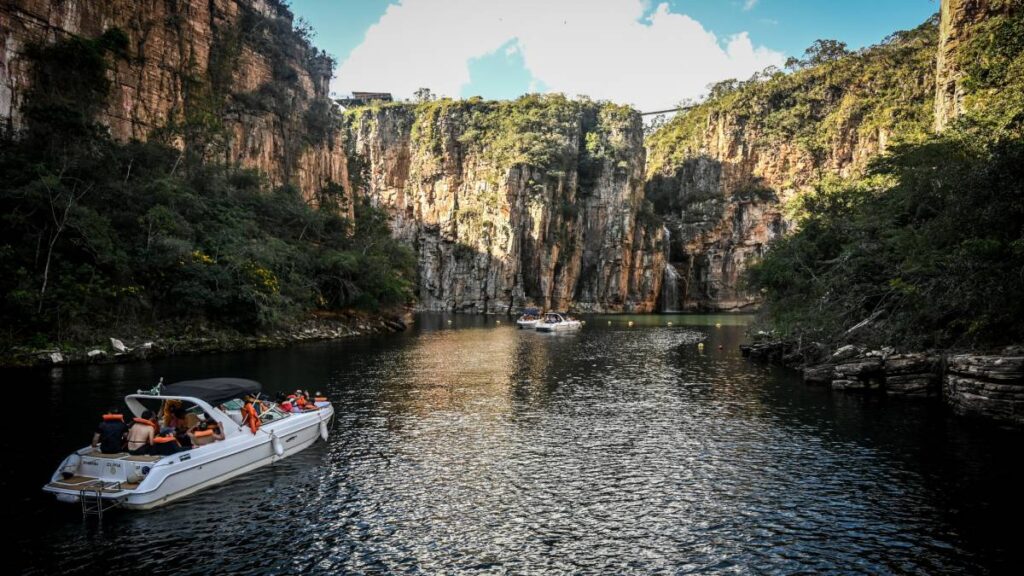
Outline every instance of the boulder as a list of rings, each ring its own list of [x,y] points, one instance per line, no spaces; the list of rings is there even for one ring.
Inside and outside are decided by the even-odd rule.
[[[885,362],[885,386],[888,394],[897,395],[920,396],[933,396],[938,395],[941,389],[941,357],[921,353],[890,355]]]
[[[115,352],[120,353],[126,353],[131,350],[120,340],[116,338],[109,338],[111,346]]]
[[[94,349],[87,352],[86,356],[90,359],[100,359],[106,356],[106,352],[102,350],[98,349]]]
[[[838,379],[847,379],[851,378],[864,379],[881,373],[883,369],[883,362],[881,358],[875,357],[866,357],[835,365],[834,371]]]
[[[831,356],[831,362],[841,362],[858,356],[862,354],[863,350],[853,345],[845,345],[836,350]]]
[[[803,382],[810,384],[828,384],[835,379],[835,373],[834,366],[829,364],[814,366],[803,369]]]

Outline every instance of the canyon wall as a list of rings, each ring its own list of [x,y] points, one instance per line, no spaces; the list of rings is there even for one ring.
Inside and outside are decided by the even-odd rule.
[[[648,138],[649,154],[647,195],[672,232],[670,265],[679,279],[679,292],[661,307],[688,310],[735,310],[756,307],[760,299],[743,288],[742,274],[771,244],[795,226],[786,204],[825,179],[853,176],[863,171],[869,161],[895,142],[919,140],[931,129],[934,92],[934,56],[938,40],[938,24],[934,19],[914,30],[895,34],[879,45],[841,57],[801,62],[791,74],[769,69],[744,82],[726,82],[715,87],[708,101],[679,115]]]
[[[758,306],[759,297],[743,289],[742,273],[763,255],[769,244],[796,226],[789,201],[832,179],[861,175],[872,159],[894,145],[919,141],[966,113],[981,112],[989,130],[1012,123],[1021,97],[1021,68],[1013,53],[1020,31],[1014,27],[1024,6],[1021,0],[942,0],[940,14],[914,30],[894,34],[877,45],[846,55],[810,52],[789,74],[769,69],[746,81],[726,81],[714,87],[707,101],[679,115],[648,138],[647,194],[668,225],[671,237],[669,274],[679,286],[674,296],[666,292],[662,309],[733,310]]]
[[[324,187],[347,179],[346,165],[332,125],[335,121],[327,94],[333,63],[293,29],[292,15],[279,0],[115,0],[99,2],[80,0],[14,0],[0,4],[0,125],[5,133],[16,133],[23,125],[20,108],[31,87],[32,63],[26,52],[33,46],[70,36],[92,39],[115,27],[127,36],[127,53],[110,61],[111,92],[99,120],[116,140],[160,138],[205,160],[215,160],[260,170],[274,186],[288,183],[296,186],[312,201]]]
[[[326,96],[333,63],[294,28],[290,11],[278,0],[51,2],[44,0],[15,0],[0,7],[0,120],[5,134],[16,136],[25,124],[20,110],[33,86],[32,47],[68,37],[94,39],[115,28],[127,38],[127,53],[109,57],[111,90],[98,120],[117,141],[158,139],[183,150],[183,157],[257,169],[273,186],[292,184],[313,204],[325,193],[345,192],[340,205],[351,214],[358,195],[388,209],[395,235],[411,244],[418,257],[419,305],[427,309],[500,312],[522,305],[600,311],[653,311],[663,275],[662,226],[650,210],[643,211],[644,150],[639,116],[628,108],[531,96],[514,103],[451,102],[366,109],[343,118]]]
[[[364,108],[346,114],[346,134],[351,193],[386,208],[392,216],[393,233],[413,246],[417,254],[419,305],[425,309],[476,312],[506,312],[521,306],[608,312],[655,310],[664,266],[661,225],[649,210],[644,211],[643,188],[644,153],[640,115],[625,107],[567,100],[560,96],[528,96],[512,102],[452,101]]]

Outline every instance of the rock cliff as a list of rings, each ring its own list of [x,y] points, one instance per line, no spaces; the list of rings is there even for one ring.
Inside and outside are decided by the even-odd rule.
[[[678,116],[648,138],[649,156],[647,194],[671,229],[671,265],[680,277],[680,290],[662,307],[690,310],[731,310],[757,306],[759,298],[743,289],[741,277],[748,265],[794,225],[785,208],[788,200],[828,178],[855,176],[870,160],[896,141],[918,139],[931,128],[934,91],[934,56],[938,40],[938,24],[934,19],[914,30],[895,34],[877,46],[841,57],[801,62],[791,74],[769,69],[744,82],[725,82],[714,87],[710,100]]]
[[[26,49],[69,35],[94,38],[115,27],[128,37],[127,55],[110,63],[111,90],[107,105],[99,119],[117,140],[162,138],[203,160],[219,160],[260,170],[273,185],[292,183],[313,201],[324,187],[347,179],[346,166],[336,138],[327,90],[332,71],[332,60],[312,47],[293,26],[291,14],[279,0],[192,0],[188,1],[140,0],[84,1],[14,0],[0,4],[0,121],[5,132],[16,132],[22,125],[20,110],[32,76]]]
[[[417,252],[419,303],[425,309],[500,313],[522,305],[593,311],[654,311],[663,269],[662,226],[643,202],[643,175],[645,155],[639,114],[625,107],[567,100],[559,96],[527,96],[513,102],[449,101],[359,109],[346,114],[344,131],[351,178],[347,185],[352,195],[367,197],[390,212],[394,234],[410,243]]]

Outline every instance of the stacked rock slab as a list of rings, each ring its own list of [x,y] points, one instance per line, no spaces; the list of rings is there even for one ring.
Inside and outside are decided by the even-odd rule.
[[[985,416],[1024,425],[1024,347],[1016,347],[1006,350],[1006,355],[979,355],[965,354],[949,357],[944,389],[944,395],[948,404],[959,414]]]
[[[890,395],[932,397],[938,395],[940,389],[942,360],[940,356],[925,353],[891,354],[891,350],[868,351],[849,345],[837,350],[825,364],[809,366],[803,369],[803,380],[809,384],[827,385],[836,390],[883,390]]]

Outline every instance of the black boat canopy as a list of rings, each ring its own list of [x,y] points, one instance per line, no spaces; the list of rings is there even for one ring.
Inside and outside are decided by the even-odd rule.
[[[528,307],[523,310],[523,314],[526,315],[537,315],[541,312],[538,308],[534,307]]]
[[[185,396],[198,398],[214,405],[233,399],[257,394],[261,391],[261,384],[252,380],[236,378],[212,378],[208,379],[183,381],[170,384],[161,388],[160,395],[175,396]]]

